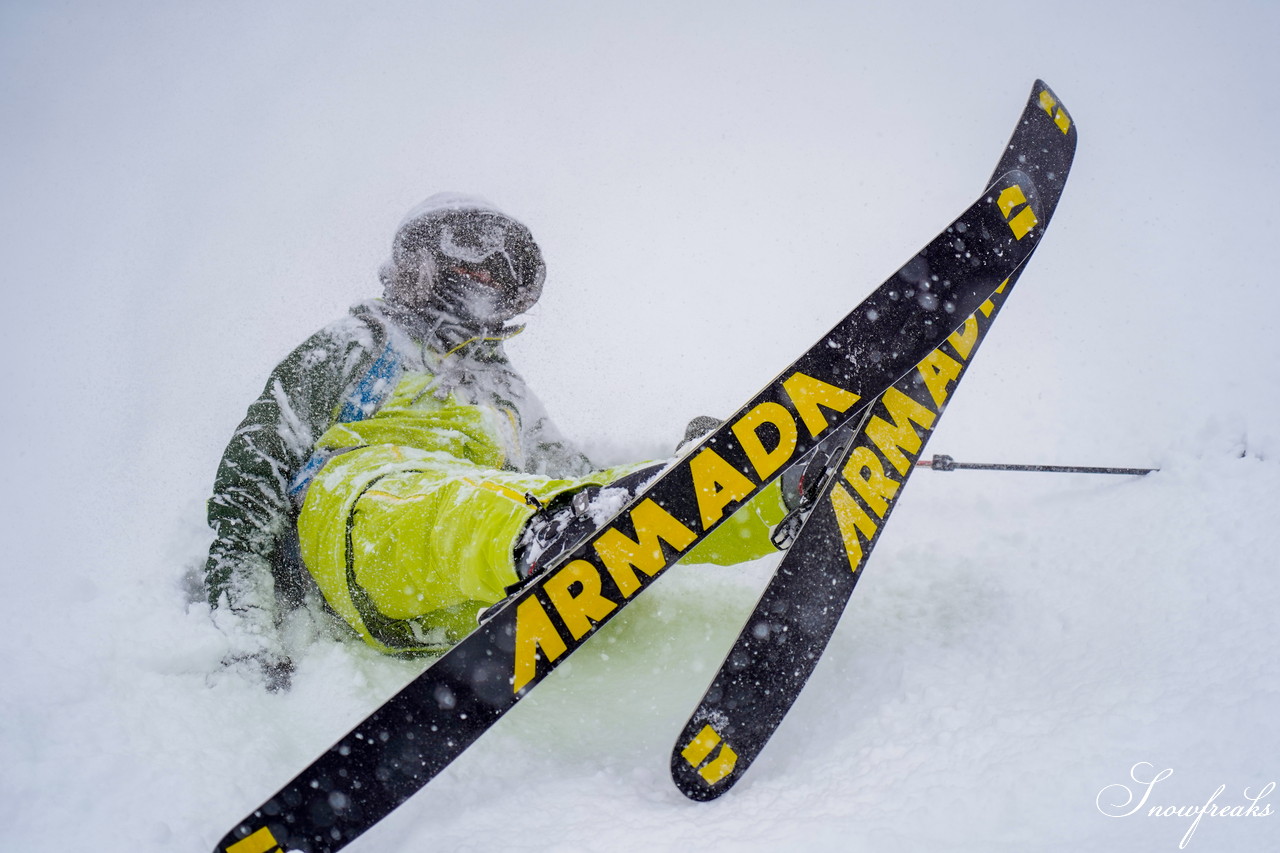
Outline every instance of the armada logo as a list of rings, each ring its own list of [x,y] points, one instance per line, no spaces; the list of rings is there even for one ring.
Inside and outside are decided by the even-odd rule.
[[[866,557],[862,542],[872,543],[936,422],[984,331],[978,315],[989,321],[997,306],[990,298],[961,327],[917,365],[916,372],[889,389],[874,405],[873,413],[841,471],[841,479],[835,483],[829,497],[851,570],[857,575]],[[1010,282],[1006,279],[992,296],[1003,295]]]
[[[1071,125],[1071,118],[1048,90],[1042,90],[1039,96],[1039,105],[1051,118],[1064,135],[1069,132]]]
[[[797,370],[779,381],[759,401],[665,473],[662,483],[583,545],[572,559],[544,576],[513,608],[515,619],[509,681],[513,695],[525,692],[623,605],[756,494],[812,444],[800,438],[819,440],[832,428],[828,413],[846,414],[862,400],[858,393]],[[850,560],[856,569],[863,557],[859,537],[873,538],[890,505],[981,334],[978,315],[990,316],[995,307],[989,299],[946,341],[919,363],[910,381],[893,386],[876,402],[873,415],[830,498]],[[1008,178],[992,200],[1017,239],[1021,240],[1039,224],[1028,193],[1035,194],[1030,184],[1009,183]],[[1007,279],[995,293],[1005,292]]]
[[[1031,207],[1022,188],[1018,184],[1014,184],[1001,191],[997,199],[997,205],[1013,232],[1017,240],[1021,240],[1038,223],[1038,219]],[[1015,215],[1014,210],[1019,210]]]
[[[540,660],[552,663],[578,644],[618,608],[660,574],[722,520],[760,491],[762,484],[795,458],[802,427],[815,439],[831,428],[825,410],[844,414],[860,400],[859,394],[797,371],[780,382],[782,402],[766,400],[750,409],[696,454],[678,463],[685,470],[671,472],[689,487],[675,502],[646,498],[592,540],[593,559],[574,559],[550,574],[536,593],[517,604],[512,689],[517,694],[537,680]],[[686,508],[677,510],[674,505],[682,500]]]
[[[708,723],[682,751],[681,755],[688,764],[695,769],[708,785],[713,785],[727,777],[733,770],[736,764],[737,754]]]
[[[281,853],[281,847],[268,828],[264,827],[225,849],[225,853]]]

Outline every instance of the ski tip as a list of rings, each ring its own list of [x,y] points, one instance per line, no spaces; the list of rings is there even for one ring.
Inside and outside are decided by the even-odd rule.
[[[1030,102],[1046,113],[1056,127],[1069,141],[1073,149],[1077,133],[1075,123],[1059,97],[1044,80],[1037,78],[1032,88]]]

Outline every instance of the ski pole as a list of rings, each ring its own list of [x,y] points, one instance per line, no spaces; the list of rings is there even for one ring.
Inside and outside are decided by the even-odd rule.
[[[953,471],[959,469],[1007,471],[1032,471],[1062,473],[1114,474],[1142,476],[1160,470],[1152,468],[1125,468],[1078,466],[1028,465],[996,463],[975,463],[957,462],[950,456],[936,453],[931,460],[921,460],[916,463],[916,467],[926,467],[936,471]]]

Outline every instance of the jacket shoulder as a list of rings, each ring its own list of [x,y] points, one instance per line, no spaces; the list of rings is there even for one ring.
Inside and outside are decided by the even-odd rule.
[[[357,362],[381,351],[388,341],[387,321],[374,311],[364,310],[366,303],[354,305],[349,314],[330,323],[315,332],[296,347],[280,365],[284,373],[301,372],[306,373],[327,368],[339,373],[349,373]]]

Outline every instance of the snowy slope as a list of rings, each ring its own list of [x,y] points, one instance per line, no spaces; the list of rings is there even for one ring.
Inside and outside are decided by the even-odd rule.
[[[605,463],[663,453],[693,414],[729,412],[961,209],[988,174],[1033,79],[1043,76],[1065,100],[1080,128],[1080,151],[1053,228],[936,432],[930,449],[966,460],[1161,467],[1147,479],[920,471],[899,505],[821,666],[775,740],[731,795],[708,805],[686,802],[666,780],[670,746],[771,570],[769,560],[733,570],[678,566],[429,787],[352,850],[1146,850],[1263,851],[1278,845],[1280,676],[1273,628],[1280,605],[1280,440],[1273,272],[1278,10],[1246,0],[1213,4],[1077,3],[1067,10],[985,0],[972,4],[558,3],[426,4],[8,4],[0,10],[0,245],[6,277],[3,539],[0,850],[200,851],[421,667],[320,635],[300,662],[294,691],[275,697],[217,667],[226,643],[182,586],[208,542],[201,511],[222,446],[273,364],[304,336],[374,290],[374,273],[402,212],[440,188],[480,192],[524,217],[542,243],[550,265],[547,293],[511,354],[567,431]],[[1142,780],[1170,768],[1142,806],[1131,770]],[[1190,817],[1219,788],[1223,816]],[[711,388],[706,363],[733,365]],[[1183,807],[1184,816],[1148,817],[1149,807]]]

